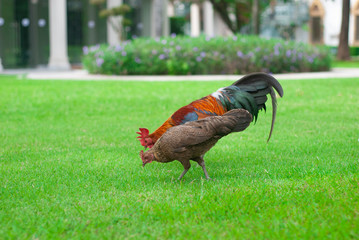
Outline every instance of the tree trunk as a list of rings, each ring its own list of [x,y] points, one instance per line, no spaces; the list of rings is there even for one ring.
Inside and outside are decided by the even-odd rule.
[[[259,35],[260,31],[260,22],[259,24],[260,19],[259,6],[259,0],[253,0],[252,5],[252,33],[256,35]]]
[[[239,32],[240,29],[242,24],[241,23],[240,19],[242,14],[241,4],[240,3],[236,3],[235,6],[235,23],[237,31]]]
[[[340,60],[349,60],[350,58],[350,54],[348,40],[349,25],[350,7],[350,0],[343,0],[342,9],[342,17],[341,28],[339,38],[339,44],[337,54],[337,59]]]

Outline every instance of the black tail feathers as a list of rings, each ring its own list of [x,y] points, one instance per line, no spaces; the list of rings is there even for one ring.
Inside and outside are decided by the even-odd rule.
[[[278,81],[272,76],[268,74],[264,73],[253,73],[245,76],[240,79],[232,84],[242,90],[247,92],[253,96],[258,107],[258,110],[262,109],[266,110],[265,104],[267,100],[267,94],[270,94],[272,99],[272,107],[273,107],[271,128],[267,142],[270,140],[272,133],[276,117],[277,105],[276,99],[276,95],[273,88],[277,91],[280,97],[283,97],[284,92],[282,87]]]
[[[282,87],[278,81],[272,76],[266,73],[258,72],[260,73],[254,73],[246,75],[232,84],[238,87],[247,86],[261,87],[262,85],[262,89],[265,86],[270,86],[274,88],[278,93],[280,97],[283,97],[283,91]]]

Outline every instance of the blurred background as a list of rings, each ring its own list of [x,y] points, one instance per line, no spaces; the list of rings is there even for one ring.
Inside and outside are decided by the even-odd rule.
[[[331,46],[334,52],[338,46],[341,27],[343,0],[289,0],[285,1],[233,0],[209,0],[201,1],[159,0],[0,0],[0,55],[1,63],[4,68],[56,68],[60,69],[81,68],[81,58],[84,46],[106,43],[114,46],[124,41],[140,37],[150,37],[155,38],[172,34],[181,35],[186,35],[195,37],[203,34],[207,36],[229,36],[235,33],[259,35],[266,38],[279,38],[314,44]],[[359,55],[359,0],[350,0],[349,4],[348,43],[352,55]]]

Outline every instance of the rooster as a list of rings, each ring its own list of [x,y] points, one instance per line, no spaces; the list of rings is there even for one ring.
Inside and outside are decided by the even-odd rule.
[[[184,169],[178,180],[181,180],[191,166],[190,160],[196,161],[203,169],[206,179],[210,179],[210,178],[206,169],[203,157],[205,153],[211,149],[221,138],[233,132],[240,132],[247,128],[252,120],[252,115],[247,110],[241,109],[235,109],[225,113],[221,116],[214,116],[195,121],[185,123],[185,124],[173,127],[167,130],[155,144],[147,152],[141,151],[140,154],[143,164],[143,166],[154,161],[165,163],[177,160],[183,165]]]
[[[145,147],[151,148],[156,142],[168,129],[172,127],[212,116],[220,116],[233,109],[245,109],[251,113],[255,122],[258,116],[258,111],[262,109],[266,110],[267,94],[271,94],[273,111],[272,114],[272,121],[269,136],[267,142],[271,138],[276,116],[276,96],[273,87],[277,92],[281,98],[283,95],[283,90],[280,84],[275,78],[268,74],[264,73],[253,73],[245,76],[227,87],[221,88],[209,95],[193,102],[181,108],[174,113],[157,129],[153,133],[149,134],[149,130],[145,128],[140,128],[138,134],[141,135],[137,137],[140,141],[141,145]]]

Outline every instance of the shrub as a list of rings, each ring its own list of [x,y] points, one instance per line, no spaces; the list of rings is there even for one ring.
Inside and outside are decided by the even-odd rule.
[[[325,47],[317,47],[306,44],[276,39],[265,39],[254,36],[248,36],[236,35],[229,37],[217,37],[211,38],[203,36],[197,38],[193,38],[186,36],[178,36],[172,35],[171,37],[155,38],[157,39],[140,38],[125,42],[117,46],[101,45],[84,47],[84,53],[82,61],[85,68],[91,73],[111,74],[120,75],[126,74],[130,75],[159,74],[183,75],[190,74],[244,74],[258,71],[274,73],[312,71],[324,71],[330,69],[331,57],[329,49]]]

